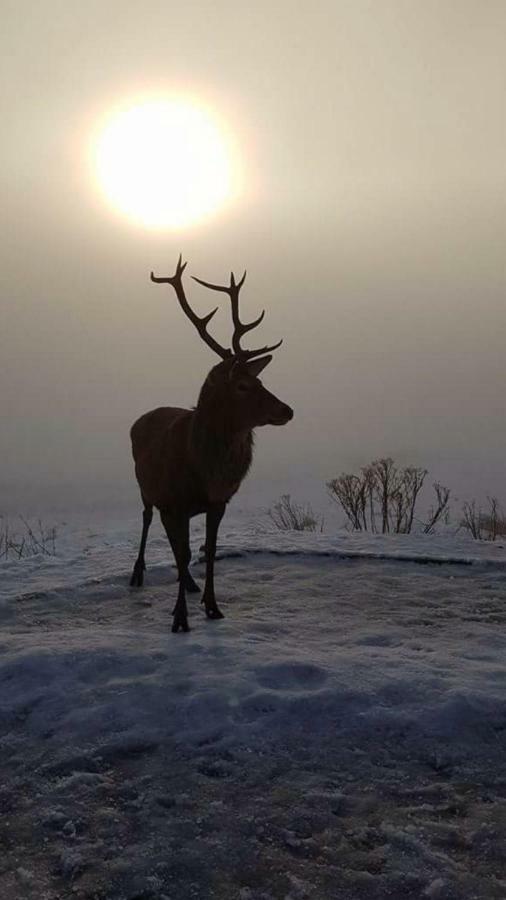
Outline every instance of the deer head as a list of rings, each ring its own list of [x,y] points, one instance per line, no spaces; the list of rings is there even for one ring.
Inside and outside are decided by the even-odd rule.
[[[231,348],[222,347],[207,330],[208,324],[217,311],[217,307],[203,317],[199,317],[190,306],[185,294],[182,277],[186,265],[180,255],[174,276],[158,277],[151,273],[151,281],[158,283],[168,283],[173,287],[181,307],[186,315],[194,325],[204,341],[222,360],[208,375],[200,393],[197,410],[207,410],[216,419],[225,420],[232,432],[247,431],[267,424],[284,425],[294,417],[292,409],[264,388],[258,376],[272,360],[272,352],[280,346],[283,341],[256,349],[246,349],[241,346],[241,341],[245,334],[257,327],[264,318],[265,310],[254,322],[244,323],[240,320],[239,305],[239,294],[246,277],[246,271],[237,283],[232,272],[229,286],[216,285],[192,276],[200,284],[209,289],[227,294],[230,298],[232,318],[234,329],[231,341]]]

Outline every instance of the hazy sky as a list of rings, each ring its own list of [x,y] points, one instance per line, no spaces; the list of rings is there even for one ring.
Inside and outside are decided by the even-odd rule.
[[[169,290],[149,283],[149,270],[171,270],[181,249],[195,275],[220,281],[231,268],[249,270],[242,301],[246,315],[267,307],[261,340],[286,339],[263,378],[266,385],[295,408],[295,421],[285,428],[259,431],[254,470],[245,493],[273,500],[286,489],[302,500],[314,496],[327,478],[389,453],[401,462],[425,465],[463,497],[495,492],[506,501],[506,424],[504,399],[506,178],[506,2],[455,0],[332,0],[301,4],[293,2],[96,2],[3,0],[1,45],[2,138],[0,175],[2,190],[0,374],[1,383],[0,506],[34,508],[41,501],[135,495],[127,429],[139,414],[158,405],[192,405],[213,358],[175,304]],[[88,143],[98,121],[120,101],[163,90],[189,95],[214,109],[237,140],[247,185],[242,201],[185,232],[152,232],[130,222],[107,207],[96,187],[88,163]],[[188,291],[205,310],[211,298],[195,285]],[[225,311],[216,328],[224,339],[229,325]]]

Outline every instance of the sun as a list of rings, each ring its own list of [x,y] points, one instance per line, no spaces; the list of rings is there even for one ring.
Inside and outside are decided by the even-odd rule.
[[[130,106],[112,114],[100,130],[93,144],[93,160],[96,176],[102,193],[114,208],[138,224],[150,228],[180,228],[194,224],[216,211],[232,199],[238,189],[238,177],[231,147],[218,123],[209,111],[187,100],[173,99],[156,99]]]

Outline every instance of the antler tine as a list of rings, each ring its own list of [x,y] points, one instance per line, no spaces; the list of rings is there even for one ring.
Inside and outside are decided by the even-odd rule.
[[[262,321],[265,314],[265,310],[253,321],[249,323],[245,323],[241,322],[239,311],[239,293],[244,283],[247,274],[245,270],[241,279],[236,283],[233,271],[230,275],[230,284],[227,286],[210,283],[194,276],[191,277],[203,286],[213,290],[229,294],[231,302],[232,317],[234,328],[234,332],[232,338],[232,347],[235,355],[244,359],[248,359],[271,351],[280,346],[282,340],[276,344],[270,347],[266,346],[257,350],[247,350],[241,347],[241,339],[245,334],[258,326]]]
[[[256,356],[260,356],[272,352],[281,346],[283,339],[280,339],[276,344],[259,348],[255,350],[247,350],[241,351],[241,355],[246,359],[250,359]]]
[[[158,277],[151,272],[151,281],[158,283],[169,283],[174,289],[181,307],[186,315],[194,325],[202,338],[207,345],[223,359],[227,358],[232,355],[230,350],[221,346],[207,331],[207,325],[217,311],[218,307],[203,317],[199,317],[193,310],[187,300],[182,281],[182,275],[186,267],[187,263],[182,261],[182,257],[180,254],[175,274],[171,276]]]

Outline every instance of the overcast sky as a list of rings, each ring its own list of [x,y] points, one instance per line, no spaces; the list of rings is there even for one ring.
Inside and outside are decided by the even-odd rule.
[[[290,426],[259,432],[254,471],[244,494],[273,500],[286,489],[302,500],[314,497],[326,479],[383,455],[426,467],[463,497],[497,492],[506,502],[506,422],[504,401],[506,177],[506,3],[492,0],[317,0],[313,3],[277,2],[96,2],[3,0],[0,61],[2,102],[1,186],[0,505],[34,507],[48,501],[135,496],[127,429],[139,414],[159,405],[191,405],[214,359],[175,304],[169,290],[149,283],[149,270],[169,271],[181,250],[193,273],[215,281],[248,268],[242,306],[252,316],[266,306],[261,341],[285,340],[264,377],[265,384],[296,409]],[[110,108],[142,93],[187,94],[213,108],[234,136],[243,164],[246,188],[242,200],[182,233],[148,231],[106,207],[87,165],[90,135]],[[210,298],[195,284],[188,292],[207,310]],[[228,322],[224,311],[216,332],[225,338]]]

